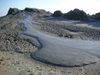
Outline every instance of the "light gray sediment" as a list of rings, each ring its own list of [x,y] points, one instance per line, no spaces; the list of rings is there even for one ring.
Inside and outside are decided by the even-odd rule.
[[[22,31],[22,34],[28,36],[32,38],[32,37],[36,39],[40,45],[39,50],[38,50],[34,53],[35,52],[31,53],[31,57],[43,62],[44,62],[56,65],[72,67],[81,66],[92,64],[98,62],[100,59],[100,41],[94,41],[80,40],[76,40],[66,39],[54,36],[49,35],[44,33],[41,31],[36,29],[34,25],[37,25],[35,24],[31,24],[33,23],[30,17],[29,15],[28,17],[23,20],[22,20],[18,23],[23,24],[26,29],[23,33]],[[31,26],[32,25],[34,26]]]

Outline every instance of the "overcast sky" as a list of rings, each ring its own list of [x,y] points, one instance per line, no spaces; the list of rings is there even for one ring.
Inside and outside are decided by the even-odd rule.
[[[87,13],[92,14],[96,14],[94,13],[100,12],[100,0],[0,0],[0,16],[2,16],[6,15],[10,7],[14,8],[25,9],[23,8],[28,7],[35,8],[44,9],[48,11],[53,12],[56,10],[60,10],[65,13],[65,12],[69,12],[67,11],[72,10],[76,8],[83,10]]]

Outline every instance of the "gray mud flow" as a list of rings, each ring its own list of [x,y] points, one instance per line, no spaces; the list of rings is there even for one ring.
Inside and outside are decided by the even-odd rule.
[[[26,30],[22,32],[23,35],[35,38],[38,42],[40,44],[39,48],[35,53],[31,53],[31,57],[42,62],[48,63],[53,65],[64,66],[72,67],[83,66],[95,63],[99,61],[100,57],[100,41],[96,41],[80,40],[76,40],[66,39],[54,36],[44,33],[41,31],[35,28],[36,25],[41,23],[39,23],[34,21],[33,22],[30,16],[28,16],[28,17],[24,19],[19,22],[21,24],[23,24],[23,26]]]

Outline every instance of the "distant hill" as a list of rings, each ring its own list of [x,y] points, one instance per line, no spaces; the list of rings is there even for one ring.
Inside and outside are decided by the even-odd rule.
[[[95,15],[90,15],[83,11],[84,10],[76,9],[72,10],[66,13],[63,13],[59,10],[57,10],[53,13],[46,11],[42,9],[30,8],[26,8],[23,10],[22,10],[15,8],[10,8],[7,14],[8,15],[14,15],[18,14],[22,12],[27,12],[25,13],[31,14],[35,13],[46,17],[50,17],[50,16],[58,18],[62,17],[63,18],[70,20],[78,20],[85,21],[96,20],[100,20],[100,13],[96,13]]]

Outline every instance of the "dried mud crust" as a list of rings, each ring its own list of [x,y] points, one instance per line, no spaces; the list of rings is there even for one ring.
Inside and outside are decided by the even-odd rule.
[[[41,30],[55,34],[59,36],[59,37],[63,37],[72,39],[76,39],[89,40],[100,40],[100,29],[97,29],[93,27],[83,27],[79,26],[71,25],[67,23],[68,24],[64,23],[65,24],[61,23],[63,24],[60,23],[60,25],[58,21],[58,23],[53,21],[47,21],[46,23],[46,21],[42,23],[41,26]]]
[[[20,29],[20,27],[17,23],[17,21],[18,20],[14,19],[16,23],[12,23],[14,22],[12,21],[9,23],[8,24],[10,18],[9,18],[6,17],[2,20],[0,19],[0,23],[1,23],[1,20],[2,22],[2,24],[0,24],[0,42],[1,43],[0,46],[0,75],[100,75],[100,64],[99,62],[93,65],[91,65],[83,67],[72,68],[52,66],[36,61],[30,58],[29,55],[27,55],[27,53],[29,53],[34,50],[36,50],[32,47],[35,47],[28,41],[26,40],[28,39],[19,39],[19,41],[17,37],[19,32],[23,30]],[[7,22],[3,22],[5,21],[5,18],[7,18],[6,21]],[[25,53],[26,53],[26,55],[24,55]],[[28,50],[30,51],[25,51]],[[3,24],[4,23],[6,24]],[[22,53],[19,53],[20,52]]]
[[[87,65],[94,64],[99,61],[99,57],[98,59],[99,56],[98,53],[94,54],[96,53],[91,54],[92,50],[93,52],[94,50],[99,52],[99,45],[98,45],[100,42],[96,42],[93,44],[92,45],[93,41],[79,40],[70,40],[57,37],[51,36],[47,34],[45,34],[37,29],[36,30],[34,25],[32,28],[31,23],[34,21],[32,21],[30,16],[27,16],[26,18],[20,21],[20,24],[23,24],[23,27],[27,29],[22,33],[25,34],[27,36],[31,37],[36,38],[36,39],[40,44],[41,45],[39,49],[34,53],[31,54],[31,57],[37,59],[38,61],[45,62],[51,64],[62,66],[71,67],[82,67]],[[77,41],[77,45],[76,43]],[[35,53],[35,57],[34,55]]]
[[[15,51],[21,53],[28,53],[33,52],[38,49],[33,45],[33,44],[28,41],[30,40],[25,39],[21,39],[18,37],[20,33],[23,29],[21,27],[18,23],[19,20],[23,18],[21,17],[19,17],[15,18],[17,17],[13,18],[15,17],[11,18],[11,16],[8,17],[7,15],[5,18],[4,16],[1,20],[0,18],[1,25],[0,23],[0,41],[5,47],[7,51]],[[8,20],[9,21],[6,20],[7,18]]]
[[[100,73],[100,63],[97,64],[84,67],[70,68],[62,67],[52,66],[45,64],[42,63],[34,60],[31,60],[30,56],[29,58],[27,54],[22,54],[14,52],[15,51],[10,52],[6,51],[6,52],[3,51],[2,53],[0,50],[0,75],[99,75]]]

